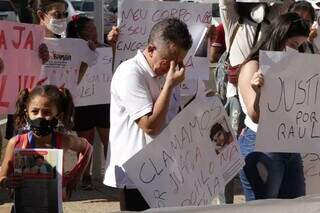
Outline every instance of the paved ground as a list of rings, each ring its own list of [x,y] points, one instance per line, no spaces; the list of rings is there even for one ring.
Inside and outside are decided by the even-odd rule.
[[[100,168],[101,175],[96,175],[94,182],[94,190],[90,191],[86,191],[79,188],[74,192],[72,196],[71,201],[63,203],[64,213],[75,213],[73,212],[82,213],[89,213],[112,212],[116,212],[120,211],[119,203],[117,197],[117,192],[115,189],[104,186],[101,179],[103,172],[103,168],[101,169],[103,162],[99,162],[99,159],[94,162],[93,170],[97,171]],[[8,193],[0,189],[0,212],[5,213],[10,212],[12,201],[8,195]],[[76,160],[76,154],[69,152],[66,157],[67,161],[63,163],[67,170],[73,166]],[[241,190],[238,183],[236,185],[236,194],[239,194],[235,198],[235,203],[243,203],[245,198],[241,194]],[[4,141],[2,145],[0,161],[1,163],[7,141]],[[96,150],[94,154],[98,154]],[[4,132],[3,128],[1,132]],[[1,149],[1,143],[0,146]],[[212,203],[215,204],[215,202]]]

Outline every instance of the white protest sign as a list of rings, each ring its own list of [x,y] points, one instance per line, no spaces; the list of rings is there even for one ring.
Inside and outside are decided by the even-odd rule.
[[[49,38],[45,38],[44,42],[45,42],[49,50],[50,58],[48,62],[41,67],[41,73],[39,81],[45,84],[50,84],[55,85],[59,87],[64,87],[69,89],[73,97],[77,97],[77,86],[79,78],[79,72],[83,73],[87,70],[88,66],[94,65],[96,63],[98,55],[95,51],[90,50],[86,41],[82,39],[67,38],[63,39]]]
[[[306,188],[306,194],[319,194],[320,192],[320,153],[308,153],[306,154],[302,154],[303,163],[304,173]]]
[[[119,2],[118,25],[120,29],[120,33],[116,49],[115,67],[117,67],[121,62],[130,58],[136,54],[138,49],[144,49],[147,44],[149,33],[154,24],[166,18],[174,17],[179,19],[186,23],[193,38],[193,44],[186,57],[185,58],[185,64],[187,68],[186,77],[188,79],[198,79],[209,80],[209,65],[207,57],[195,57],[194,54],[196,48],[201,38],[201,32],[203,32],[206,26],[211,23],[211,17],[212,9],[211,4],[180,2],[165,2],[153,1],[151,2],[135,0],[131,0],[129,1],[123,1]]]
[[[0,21],[0,61],[3,65],[3,70],[0,76],[0,114],[11,113],[15,112],[15,104],[19,91],[26,88],[32,89],[36,84],[40,72],[41,62],[39,55],[39,45],[43,42],[44,32],[43,28],[38,25],[24,24],[18,23],[16,22]]]
[[[173,206],[188,206],[192,205],[197,206],[210,204],[214,196],[223,189],[224,185],[237,174],[243,165],[243,161],[239,153],[239,148],[233,137],[227,115],[219,98],[215,97],[211,102],[197,99],[176,116],[157,138],[125,163],[124,167],[130,178],[135,184],[143,196],[150,206],[155,208]]]
[[[291,52],[290,53],[282,52],[260,52],[260,66],[263,68],[268,67],[267,71],[262,70],[264,73],[265,84],[262,88],[260,102],[260,115],[259,126],[257,136],[256,150],[271,152],[296,152],[304,153],[320,151],[320,112],[319,105],[320,101],[319,84],[319,79],[320,75],[318,69],[320,56],[316,54],[303,54]],[[282,59],[273,63],[269,60],[275,55]]]
[[[102,104],[110,103],[110,85],[112,77],[112,58],[113,60],[112,48],[98,48],[95,50],[99,53],[98,59],[96,64],[88,68],[83,78],[80,82],[77,87],[77,95],[74,99],[75,106],[84,106]]]

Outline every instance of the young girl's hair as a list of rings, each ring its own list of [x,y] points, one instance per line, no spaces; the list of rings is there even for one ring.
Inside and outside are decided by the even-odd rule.
[[[85,29],[86,26],[85,26],[88,22],[93,21],[93,20],[83,15],[75,15],[77,16],[73,16],[71,21],[68,23],[66,33],[66,37],[69,38],[80,38],[82,37],[82,33]]]
[[[52,5],[58,3],[64,3],[67,9],[68,5],[65,0],[29,0],[28,3],[28,7],[32,14],[33,19],[33,23],[35,24],[39,24],[40,22],[40,20],[37,14],[37,11],[40,10],[44,12],[46,12],[50,10]]]
[[[19,95],[16,103],[16,107],[15,120],[17,128],[23,128],[26,124],[27,109],[31,100],[32,100],[37,96],[45,96],[49,98],[50,102],[56,106],[58,111],[58,114],[63,113],[59,118],[63,125],[66,130],[71,130],[73,126],[73,121],[74,106],[71,94],[68,89],[60,89],[53,85],[44,85],[35,87],[31,92],[27,89],[22,90]]]

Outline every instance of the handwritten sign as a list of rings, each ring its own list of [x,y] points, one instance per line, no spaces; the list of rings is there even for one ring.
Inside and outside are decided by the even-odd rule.
[[[243,166],[243,161],[240,156],[238,146],[234,139],[227,116],[223,106],[218,98],[215,96],[211,102],[197,99],[176,116],[166,129],[152,142],[125,163],[124,167],[130,178],[136,185],[143,196],[150,206],[155,208],[173,206],[197,206],[210,204],[214,196],[223,189],[226,183],[236,175]]]
[[[3,71],[0,75],[0,114],[13,113],[15,109],[15,104],[19,91],[25,88],[33,88],[36,84],[39,73],[40,73],[41,61],[38,55],[38,49],[43,40],[44,34],[43,28],[37,25],[23,24],[14,22],[0,21],[0,58],[3,64]]]
[[[198,79],[209,80],[209,68],[208,59],[205,57],[195,57],[193,54],[201,38],[201,33],[198,33],[204,31],[205,27],[211,23],[211,15],[212,11],[211,4],[180,2],[164,2],[154,1],[150,2],[134,0],[126,1],[119,2],[118,25],[120,29],[120,34],[116,49],[115,66],[118,66],[121,62],[130,58],[136,54],[138,49],[143,49],[146,47],[149,34],[153,25],[164,19],[173,17],[178,18],[187,24],[190,32],[193,38],[193,45],[185,58],[185,64],[187,68],[187,79]]]
[[[77,87],[77,95],[78,96],[74,97],[75,106],[84,106],[102,104],[110,103],[110,85],[112,77],[112,59],[113,57],[112,52],[112,48],[97,48],[96,52],[97,51],[99,56],[96,64],[91,67],[89,67],[85,74],[83,78]]]
[[[306,194],[316,194],[320,193],[320,153],[308,153],[306,154],[302,154],[304,171],[304,174],[306,186]]]
[[[314,152],[320,149],[320,114],[319,105],[320,101],[319,82],[320,75],[318,69],[319,65],[319,55],[305,54],[301,54],[293,52],[288,53],[282,52],[260,52],[260,63],[265,74],[265,84],[262,88],[260,103],[260,118],[257,139],[256,149],[260,151],[293,152],[299,152],[303,153]]]

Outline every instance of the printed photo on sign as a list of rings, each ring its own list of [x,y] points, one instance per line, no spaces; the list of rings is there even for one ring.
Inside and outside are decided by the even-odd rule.
[[[150,206],[154,208],[173,206],[198,206],[210,204],[213,198],[224,189],[225,184],[235,176],[240,170],[244,163],[240,155],[237,143],[232,143],[233,139],[228,122],[228,118],[223,106],[219,98],[213,97],[212,101],[206,101],[198,98],[193,101],[176,116],[155,140],[149,144],[125,163],[123,168],[137,187]],[[212,134],[222,148],[216,146],[216,142],[213,143],[210,137]],[[217,156],[217,150],[221,151]],[[223,140],[223,136],[227,140]]]
[[[56,178],[56,174],[53,168],[56,166],[57,162],[52,162],[56,160],[57,159],[52,159],[51,162],[47,161],[51,159],[49,159],[48,153],[40,153],[42,152],[34,153],[26,153],[20,151],[20,152],[16,153],[15,157],[14,170],[15,175],[19,175],[23,176],[27,179],[54,179]]]
[[[217,155],[221,153],[226,147],[234,141],[232,134],[226,120],[226,118],[223,118],[223,119],[214,124],[210,129],[210,138],[215,147],[215,151]]]
[[[24,176],[24,181],[20,187],[15,189],[15,194],[14,199],[16,212],[44,212],[53,213],[62,212],[62,167],[63,151],[55,149],[16,149],[14,156],[14,176]]]

